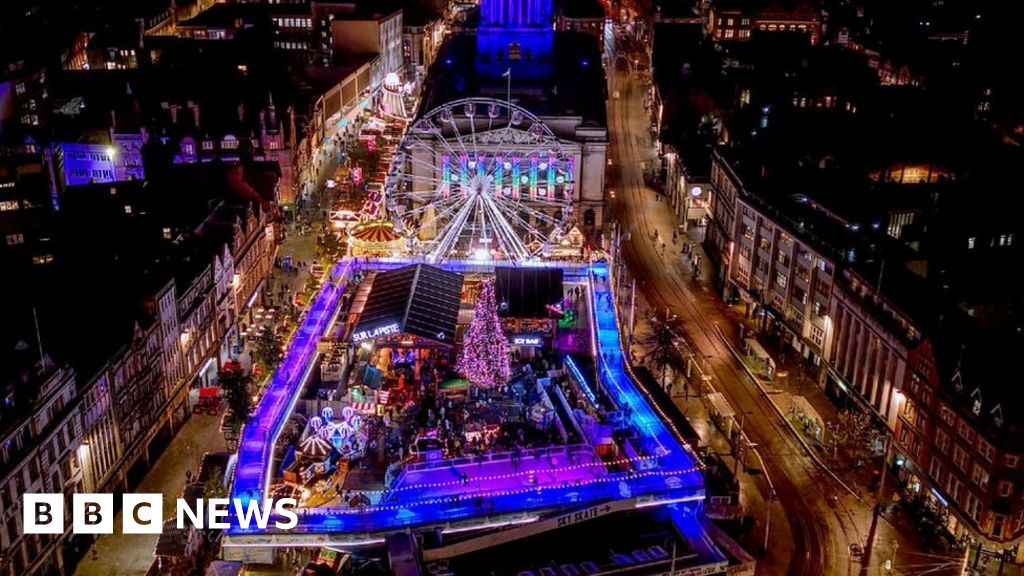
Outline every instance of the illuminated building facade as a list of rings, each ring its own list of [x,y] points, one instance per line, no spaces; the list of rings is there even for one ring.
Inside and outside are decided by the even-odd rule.
[[[598,39],[592,35],[569,31],[555,31],[553,6],[551,0],[482,0],[480,22],[476,31],[453,34],[448,37],[425,81],[419,116],[427,115],[451,102],[465,98],[491,98],[512,103],[535,115],[559,140],[559,148],[567,160],[553,163],[539,156],[518,162],[502,157],[503,177],[520,182],[526,190],[539,190],[551,175],[555,183],[564,171],[563,182],[572,182],[573,219],[586,233],[599,230],[603,221],[603,198],[607,143],[607,122],[604,98],[606,87]],[[492,156],[501,152],[499,146],[486,144],[487,136],[478,133],[477,152],[488,164],[493,163]],[[437,166],[439,173],[444,161],[440,145],[434,159],[417,158],[417,164]],[[451,169],[455,174],[459,159],[448,158]]]

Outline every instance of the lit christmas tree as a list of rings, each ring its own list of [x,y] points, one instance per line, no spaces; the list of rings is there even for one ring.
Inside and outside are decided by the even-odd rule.
[[[493,388],[507,382],[511,375],[508,342],[503,332],[497,310],[494,282],[489,280],[482,285],[476,304],[472,321],[463,339],[463,346],[455,368],[467,377],[471,384],[484,388]]]

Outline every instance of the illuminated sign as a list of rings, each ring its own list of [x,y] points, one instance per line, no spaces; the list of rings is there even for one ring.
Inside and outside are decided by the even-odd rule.
[[[535,334],[522,334],[518,335],[513,335],[510,340],[512,345],[516,346],[535,347],[539,347],[543,345],[543,337]]]
[[[355,332],[352,336],[352,342],[358,342],[378,338],[378,337],[394,335],[400,333],[400,324],[396,322],[394,323],[388,324]]]

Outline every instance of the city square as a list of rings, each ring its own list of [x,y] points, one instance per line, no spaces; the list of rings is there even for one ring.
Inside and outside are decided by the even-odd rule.
[[[0,576],[708,576],[797,575],[999,576],[1024,574],[1024,448],[1015,360],[1024,349],[1021,229],[1012,198],[1023,189],[1024,89],[1012,69],[1021,6],[996,0],[913,2],[818,0],[9,0],[0,9],[0,295],[6,304],[0,330]]]

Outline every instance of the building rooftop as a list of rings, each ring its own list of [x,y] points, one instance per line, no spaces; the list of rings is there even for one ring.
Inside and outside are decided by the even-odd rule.
[[[660,0],[655,3],[655,21],[679,19],[696,19],[699,21],[701,14],[700,2],[697,0]]]
[[[403,27],[421,27],[437,21],[443,18],[443,7],[436,5],[432,5],[422,0],[403,0],[398,3],[402,11]]]
[[[211,6],[187,20],[178,23],[178,27],[191,28],[235,28],[239,29],[259,25],[269,25],[271,9],[269,5],[242,3],[219,3]],[[288,13],[310,14],[308,6],[297,4],[281,4],[272,6],[276,13],[281,6]]]
[[[598,0],[560,0],[557,4],[557,9],[563,17],[575,19],[603,19],[606,15],[605,6]]]
[[[318,66],[309,66],[304,69],[300,85],[308,89],[310,95],[316,94],[317,98],[350,76],[361,67],[371,63],[380,56],[375,54],[336,53],[333,65],[328,67]]]
[[[700,23],[688,24],[654,24],[653,76],[662,104],[661,141],[679,154],[689,177],[698,179],[707,178],[710,173],[711,149],[717,138],[705,121],[709,114],[725,105],[732,97],[731,89],[721,72],[721,57],[704,37],[703,27]]]
[[[357,335],[361,332],[372,333],[381,327],[394,325],[398,333],[407,334],[449,345],[453,344],[461,299],[462,275],[427,265],[417,264],[378,274],[374,280],[370,294],[354,331]]]
[[[989,435],[1009,442],[1007,449],[1024,449],[1024,391],[1016,364],[1017,358],[1024,354],[1024,320],[1021,316],[1019,306],[1008,308],[999,308],[969,315],[961,311],[952,310],[942,315],[940,327],[930,339],[942,387],[948,398],[963,408],[960,413]]]
[[[401,7],[394,2],[384,2],[369,1],[369,2],[329,4],[321,8],[332,15],[334,20],[371,21],[385,20],[392,17],[401,12]]]
[[[754,14],[767,16],[776,15],[795,15],[811,17],[816,16],[820,17],[821,13],[820,3],[814,0],[716,0],[714,4],[715,8],[720,11],[738,11],[744,14]]]
[[[512,101],[540,117],[581,116],[584,122],[590,121],[601,127],[606,126],[606,87],[597,40],[593,35],[571,32],[556,32],[554,36],[554,48],[550,72],[540,79],[531,80],[512,78]],[[421,102],[421,113],[460,98],[483,96],[505,99],[507,90],[506,79],[485,74],[478,66],[476,34],[470,33],[449,35],[428,75]]]
[[[561,303],[564,296],[563,285],[563,270],[555,268],[546,269],[495,267],[496,283],[496,294],[501,306],[500,312],[504,317],[523,318],[548,318],[550,313],[546,307]]]
[[[976,122],[970,115],[949,114],[948,99],[919,88],[882,86],[865,93],[856,110],[783,106],[741,109],[729,119],[730,146],[719,149],[743,182],[747,201],[882,294],[880,302],[864,301],[868,309],[911,347],[923,339],[932,343],[944,386],[972,411],[976,393],[984,399],[979,417],[996,434],[995,417],[1003,413],[1005,434],[1020,417],[1010,413],[1023,399],[1018,386],[1006,386],[1005,377],[1014,371],[1006,362],[1022,350],[1019,311],[1024,284],[1024,253],[1018,240],[1024,232],[1010,201],[1024,190],[1024,180],[1015,168],[1024,162],[1021,150],[989,125]],[[913,214],[915,219],[896,238],[887,234],[892,215]],[[882,302],[896,308],[914,324],[914,338],[881,307]],[[954,373],[965,379],[970,372],[974,384],[955,391]]]
[[[36,309],[46,349],[57,358],[71,363],[81,377],[88,379],[119,349],[128,344],[139,329],[146,330],[154,320],[154,297],[160,288],[177,279],[181,290],[231,239],[234,219],[252,202],[257,211],[266,185],[251,181],[262,179],[260,166],[249,167],[249,175],[240,167],[216,163],[175,166],[154,182],[142,181],[86,185],[73,188],[62,197],[61,209],[49,225],[51,263],[34,265],[18,284],[7,283],[0,288],[6,301],[24,303],[23,310]],[[221,218],[228,220],[218,227]]]
[[[285,64],[271,55],[260,59],[260,53],[241,55],[235,42],[210,42],[171,39],[159,42],[161,57],[155,65],[133,70],[108,70],[64,71],[51,77],[49,90],[55,118],[60,120],[52,136],[58,140],[77,141],[84,132],[95,131],[104,133],[110,128],[113,116],[118,131],[133,132],[144,126],[155,136],[182,131],[195,135],[209,134],[216,137],[230,132],[241,138],[257,130],[259,111],[267,106],[272,97],[282,119],[288,106],[297,104],[299,98],[298,87],[286,77]],[[198,130],[189,103],[198,104],[200,109]],[[206,80],[212,77],[223,79],[214,90]],[[178,107],[177,121],[172,120],[171,105]],[[197,49],[193,53],[185,44]]]

